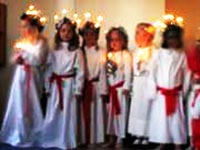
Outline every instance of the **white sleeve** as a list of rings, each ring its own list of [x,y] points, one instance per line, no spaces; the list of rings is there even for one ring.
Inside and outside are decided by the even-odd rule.
[[[185,100],[186,100],[189,93],[189,89],[191,88],[191,76],[192,74],[188,67],[187,61],[186,57],[184,57],[183,70],[184,75],[183,82],[183,92]]]
[[[132,79],[132,60],[131,55],[128,51],[124,51],[123,54],[124,69],[124,82],[123,89],[129,90],[131,89]]]
[[[101,54],[100,63],[101,63],[100,68],[99,83],[99,91],[101,95],[108,95],[108,86],[107,82],[106,69],[106,52],[102,52]]]
[[[50,94],[51,86],[50,79],[53,73],[53,64],[54,58],[53,57],[53,53],[49,53],[47,59],[44,71],[45,85],[44,84],[45,88],[45,92],[49,92]]]
[[[158,54],[158,52],[154,52],[154,53],[151,60],[150,61],[148,66],[149,70],[149,75],[147,81],[147,99],[150,100],[154,100],[157,92],[157,85],[156,81],[157,67],[157,60],[159,59]]]
[[[76,60],[75,65],[76,74],[75,81],[75,94],[80,95],[84,94],[83,93],[84,84],[85,80],[85,60],[83,54],[84,53],[80,50],[77,50]]]

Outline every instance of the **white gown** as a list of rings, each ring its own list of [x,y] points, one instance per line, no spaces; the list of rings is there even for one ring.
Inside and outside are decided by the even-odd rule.
[[[105,124],[106,126],[105,118],[106,106],[104,102],[102,100],[100,96],[102,95],[106,95],[108,94],[108,90],[106,74],[105,62],[106,60],[106,54],[104,50],[100,49],[96,49],[96,47],[90,47],[92,48],[85,47],[85,54],[87,66],[87,80],[90,81],[95,79],[99,79],[96,81],[92,82],[92,87],[93,85],[92,91],[88,91],[92,99],[90,104],[89,99],[85,99],[85,105],[89,106],[89,110],[86,111],[88,111],[85,115],[90,118],[87,120],[85,120],[87,125],[86,126],[86,130],[88,129],[89,133],[86,131],[86,137],[90,144],[101,143],[105,142],[104,141],[105,131]],[[90,135],[88,137],[87,134],[88,134]],[[87,91],[86,94],[88,94]]]
[[[26,64],[30,66],[28,72],[23,65],[16,65],[16,67],[9,97],[8,102],[7,108],[5,114],[1,130],[0,137],[0,141],[6,143],[16,146],[24,147],[25,146],[32,146],[34,143],[37,137],[35,137],[37,133],[41,127],[43,122],[43,118],[41,110],[40,101],[42,95],[43,79],[42,65],[44,65],[48,50],[48,44],[43,40],[39,40],[36,44],[30,45],[24,49],[20,52]]]
[[[117,88],[117,94],[119,99],[119,103],[121,111],[120,114],[113,114],[112,111],[111,98],[108,106],[108,119],[107,134],[110,135],[114,135],[118,137],[120,139],[125,138],[126,132],[127,134],[128,112],[129,103],[128,100],[123,93],[123,89],[130,90],[131,86],[132,72],[132,60],[129,51],[125,50],[121,51],[115,52],[112,52],[113,57],[111,59],[115,62],[116,62],[118,67],[115,73],[115,75],[109,75],[108,78],[108,82],[109,86],[113,86],[123,81],[124,81],[124,83],[122,87]]]
[[[149,73],[149,69],[151,58],[152,55],[154,50],[153,47],[148,47],[144,48],[140,48],[136,49],[133,53],[133,75],[132,94],[131,103],[129,119],[128,132],[133,135],[138,136],[147,137],[147,127],[149,122],[149,118],[150,104],[146,97],[147,95],[147,90],[146,86]]]
[[[75,98],[75,94],[82,95],[83,87],[85,76],[84,60],[82,51],[78,49],[73,51],[68,51],[68,43],[61,43],[61,49],[53,51],[50,55],[49,60],[49,70],[47,74],[48,79],[47,77],[46,82],[53,72],[59,75],[70,75],[75,74],[75,76],[67,78],[62,78],[62,89],[63,99],[61,100],[63,103],[63,109],[61,109],[59,101],[59,93],[57,84],[56,80],[51,83],[49,87],[50,87],[50,95],[48,100],[46,118],[45,118],[43,127],[41,132],[40,145],[44,147],[55,147],[63,149],[72,149],[77,147],[77,133],[78,103]]]
[[[165,49],[160,49],[153,58],[153,62],[151,68],[148,84],[151,85],[149,90],[152,92],[150,97],[152,101],[151,110],[150,120],[149,133],[149,138],[150,142],[161,143],[165,144],[168,143],[178,144],[182,144],[186,143],[186,123],[183,104],[183,98],[186,94],[188,90],[190,82],[188,79],[190,75],[187,66],[186,58],[184,53],[173,50]],[[156,90],[156,86],[159,86],[163,88],[169,89],[179,86],[177,85],[182,85],[184,89],[179,92],[178,102],[177,105],[176,110],[173,115],[168,116],[166,115],[165,98],[163,94]]]

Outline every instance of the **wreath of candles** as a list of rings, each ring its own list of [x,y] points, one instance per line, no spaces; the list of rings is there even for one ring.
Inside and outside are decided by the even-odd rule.
[[[36,9],[34,5],[30,5],[27,10],[22,14],[31,16],[32,21],[33,20],[35,20],[39,21],[39,24],[44,27],[45,26],[47,22],[47,18],[43,16],[43,13],[39,10]],[[19,39],[14,45],[15,51],[20,52],[18,51],[23,50],[29,47],[30,46],[30,42],[28,40],[24,39]]]
[[[91,16],[94,16],[89,12],[87,12],[83,14],[79,15],[79,14],[75,12],[76,13],[72,13],[72,11],[68,11],[67,9],[63,9],[61,12],[54,14],[54,21],[55,25],[57,23],[65,17],[70,19],[72,20],[75,25],[76,23],[77,28],[80,28],[83,24],[84,26],[84,23],[89,21],[94,22],[96,28],[99,28],[101,26],[104,19],[101,15],[97,16],[95,19]]]

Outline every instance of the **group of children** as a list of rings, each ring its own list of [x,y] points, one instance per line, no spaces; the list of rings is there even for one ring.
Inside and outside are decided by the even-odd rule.
[[[95,26],[93,22],[86,22],[83,27],[77,29],[76,23],[65,17],[56,24],[55,46],[53,50],[49,50],[47,39],[42,36],[43,27],[38,19],[28,14],[24,13],[21,17],[21,31],[23,39],[28,42],[14,49],[11,60],[16,66],[16,68],[11,88],[7,107],[0,134],[0,142],[22,147],[27,146],[55,147],[63,149],[75,149],[78,145],[103,144],[104,148],[113,148],[118,143],[127,137],[127,133],[134,137],[134,144],[147,144],[150,142],[160,144],[160,149],[165,149],[166,144],[174,144],[176,150],[181,149],[181,146],[187,142],[187,136],[192,137],[192,146],[199,150],[200,140],[199,126],[200,108],[200,50],[199,45],[187,53],[183,52],[183,29],[176,25],[169,25],[163,33],[163,39],[161,48],[157,49],[153,46],[153,41],[155,33],[155,29],[150,23],[141,23],[136,27],[135,40],[138,47],[131,53],[128,49],[128,37],[124,28],[120,27],[114,27],[110,29],[106,35],[107,50],[100,49],[98,42],[100,28]],[[45,116],[43,116],[40,102],[42,98],[44,92],[47,99],[47,104]],[[81,36],[82,44],[78,43]],[[187,134],[187,127],[189,127],[189,134]]]

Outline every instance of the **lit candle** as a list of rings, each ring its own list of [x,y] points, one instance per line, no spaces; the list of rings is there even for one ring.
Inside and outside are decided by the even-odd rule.
[[[47,18],[45,17],[41,17],[40,20],[41,23],[44,24],[47,22]]]
[[[67,10],[65,9],[63,9],[62,12],[63,17],[66,16],[67,12]]]
[[[183,25],[183,23],[184,19],[181,17],[177,17],[176,20],[177,24],[181,26]]]
[[[78,18],[78,14],[76,13],[75,12],[73,16],[75,20]]]
[[[91,13],[90,12],[86,12],[84,15],[86,21],[88,21],[90,19],[91,15]]]
[[[54,22],[57,23],[57,22],[59,18],[59,17],[56,13],[54,16]]]
[[[35,6],[34,5],[30,5],[29,8],[29,10],[34,10]]]
[[[110,51],[108,54],[108,58],[110,59],[114,56],[113,55]]]
[[[77,27],[80,27],[80,25],[82,21],[79,17],[76,21],[77,25]]]

